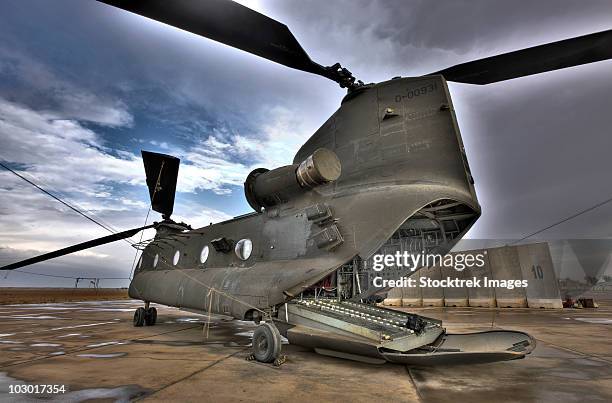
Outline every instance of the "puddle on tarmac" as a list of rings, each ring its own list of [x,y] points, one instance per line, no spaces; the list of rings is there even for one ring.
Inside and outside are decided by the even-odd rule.
[[[146,394],[147,390],[135,385],[130,385],[126,386],[122,386],[114,388],[101,388],[87,389],[70,392],[50,401],[72,401],[76,402],[87,401],[98,399],[111,400],[117,402],[128,402]]]
[[[56,356],[63,355],[66,353],[63,351],[55,351],[57,352],[53,352],[48,355],[52,356]]]
[[[75,307],[61,306],[15,306],[16,309],[23,310],[45,310],[62,311],[69,312],[78,308]]]
[[[34,344],[30,344],[30,347],[57,347],[61,346],[61,344],[47,343],[36,343]]]
[[[234,341],[226,341],[222,340],[212,341],[193,341],[153,340],[146,340],[140,339],[138,340],[133,340],[130,342],[134,344],[157,345],[163,345],[175,347],[199,346],[218,347],[245,347],[251,344],[249,343],[245,343],[241,344]]]
[[[3,333],[5,334],[0,334],[0,337],[4,337],[11,336],[15,335],[15,333]]]
[[[60,335],[62,336],[57,336],[57,338],[61,338],[72,337],[81,336],[81,333],[68,333],[70,334]]]
[[[132,308],[80,308],[79,307],[78,312],[132,312],[135,310]]]
[[[127,353],[123,352],[119,353],[115,353],[101,354],[81,354],[77,355],[77,357],[88,358],[114,358],[121,357],[127,355]]]
[[[109,342],[105,342],[94,344],[88,345],[86,346],[92,348],[99,347],[113,345],[121,345],[128,344],[125,342],[115,341],[111,341]]]
[[[204,323],[205,321],[199,318],[185,317],[187,318],[179,318],[175,319],[175,322],[180,323]]]
[[[573,318],[573,319],[584,322],[595,324],[612,324],[612,319],[610,318],[600,318],[592,317],[594,318],[582,317],[575,317],[577,318]]]
[[[5,340],[0,340],[0,344],[21,344],[23,343],[19,341]]]
[[[8,316],[0,316],[1,319],[16,320],[23,320],[36,319],[41,320],[58,319],[62,320],[69,319],[71,318],[64,318],[55,316],[45,315],[10,315]]]
[[[78,328],[87,327],[97,326],[101,325],[110,324],[116,324],[116,322],[102,322],[100,323],[87,324],[70,326],[60,327],[49,329],[50,331],[61,330]]]
[[[142,301],[138,300],[127,300],[123,301],[115,300],[101,300],[97,301],[83,301],[73,302],[73,304],[78,305],[123,305],[136,306],[140,306],[142,305]]]

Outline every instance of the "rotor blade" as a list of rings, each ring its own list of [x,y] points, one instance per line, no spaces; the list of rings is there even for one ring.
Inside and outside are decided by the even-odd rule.
[[[612,58],[612,30],[600,32],[546,44],[456,65],[430,74],[441,74],[449,81],[473,84],[487,84],[540,73],[605,60]]]
[[[103,3],[125,10],[228,45],[293,68],[317,74],[326,75],[325,68],[311,60],[286,25],[279,22],[235,2],[226,0],[97,0]]]
[[[34,257],[2,267],[0,267],[0,270],[13,270],[25,266],[51,259],[79,251],[130,237],[145,229],[153,228],[155,224],[137,228],[136,228],[99,238],[75,245],[51,252]]]
[[[152,209],[162,214],[164,219],[169,219],[173,211],[180,160],[173,156],[141,150],[146,176],[146,181],[149,191]]]

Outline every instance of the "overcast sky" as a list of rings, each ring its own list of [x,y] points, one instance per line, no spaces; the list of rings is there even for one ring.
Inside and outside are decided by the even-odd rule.
[[[197,36],[92,1],[74,0],[4,0],[0,5],[0,160],[120,230],[143,225],[149,202],[139,150],[144,149],[172,154],[182,158],[174,217],[198,227],[250,211],[241,189],[245,177],[254,167],[274,167],[290,163],[297,149],[337,108],[344,92],[332,81],[290,69]],[[612,62],[608,61],[485,86],[449,83],[483,213],[468,236],[472,238],[519,238],[612,196],[610,156],[612,145]],[[612,2],[595,0],[514,2],[485,0],[461,1],[295,1],[244,1],[250,7],[286,24],[314,60],[327,66],[339,61],[364,82],[382,81],[395,76],[420,75],[477,58],[612,28]],[[0,174],[0,265],[108,234],[102,230],[4,170]],[[33,266],[26,270],[70,276],[128,277],[134,253],[127,243],[119,242]],[[572,238],[612,237],[612,203],[541,234],[545,237]],[[72,281],[31,276],[14,272],[0,276],[0,286],[25,285],[70,285]],[[123,282],[107,282],[102,285],[127,285]]]

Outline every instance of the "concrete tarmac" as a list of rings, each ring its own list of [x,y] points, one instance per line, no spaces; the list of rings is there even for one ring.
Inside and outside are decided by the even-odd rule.
[[[604,304],[598,309],[568,310],[491,309],[479,308],[417,308],[409,311],[443,320],[449,332],[462,332],[501,328],[527,331],[538,339],[538,347],[527,359],[489,364],[407,368],[395,364],[371,365],[322,356],[298,346],[283,345],[283,353],[288,356],[287,362],[280,367],[246,361],[254,324],[213,315],[207,338],[203,326],[208,318],[171,308],[158,306],[158,324],[152,327],[133,328],[132,323],[133,310],[142,304],[138,301],[122,300],[0,306],[0,401],[86,401],[125,401],[129,400],[168,401],[335,401],[513,402],[518,401],[557,402],[612,401],[612,304]],[[56,395],[10,394],[11,385],[32,385],[53,384],[66,386],[66,393]]]

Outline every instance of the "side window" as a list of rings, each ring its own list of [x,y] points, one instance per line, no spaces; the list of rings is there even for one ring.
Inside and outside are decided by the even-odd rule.
[[[252,250],[252,241],[249,239],[241,239],[241,240],[237,242],[235,248],[235,252],[238,258],[242,260],[247,260],[251,256]]]
[[[208,258],[209,254],[209,249],[208,245],[206,245],[202,248],[200,256],[200,261],[202,264],[206,262]]]

